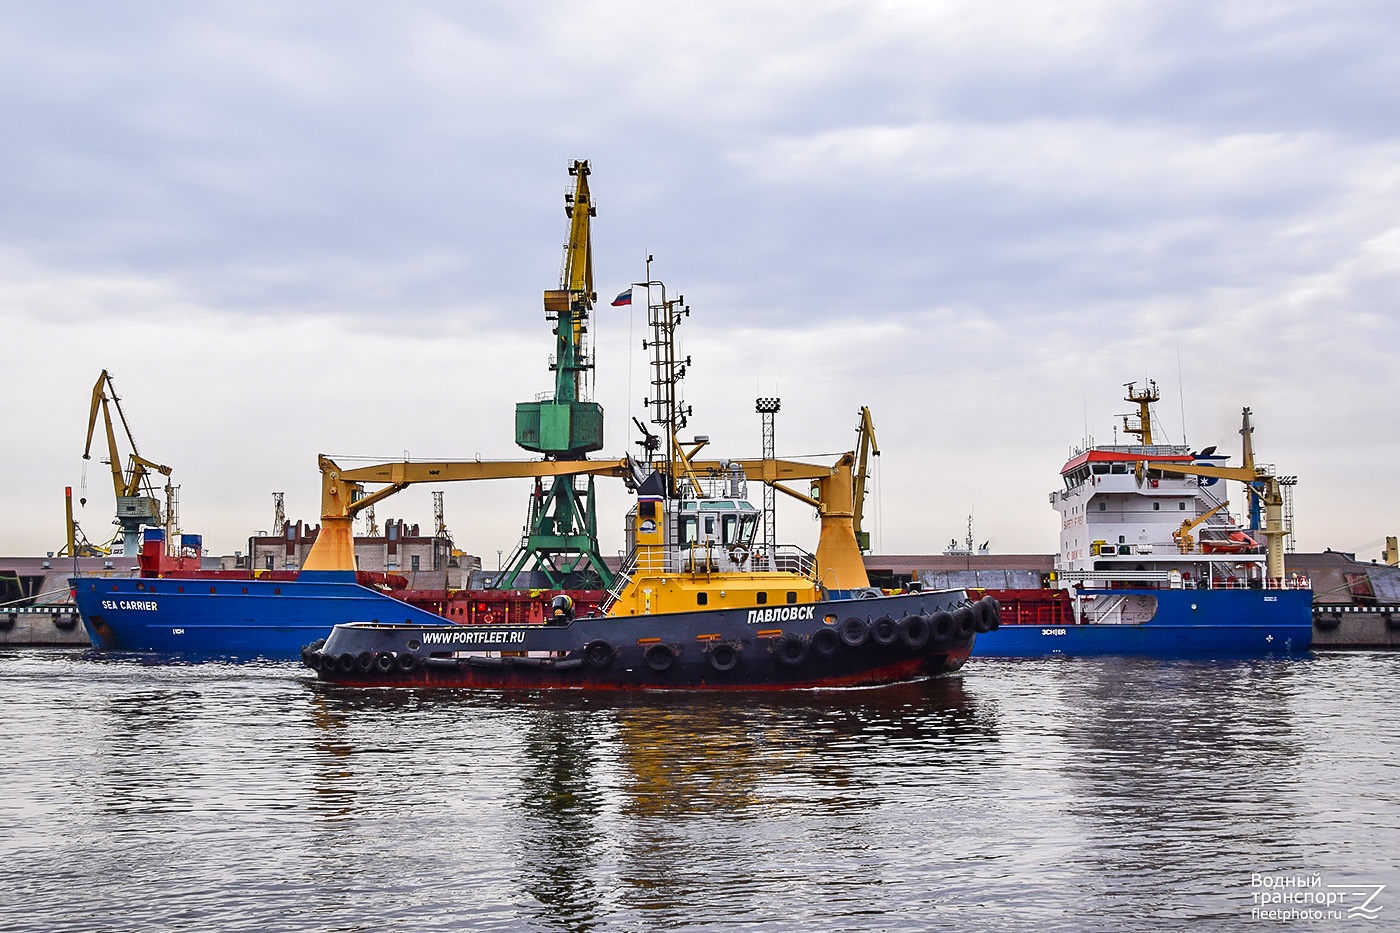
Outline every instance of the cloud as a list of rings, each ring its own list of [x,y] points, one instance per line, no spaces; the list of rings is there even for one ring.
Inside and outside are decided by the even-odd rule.
[[[603,3],[339,5],[333,18],[314,8],[262,3],[17,9],[0,26],[0,97],[9,123],[0,147],[0,322],[10,354],[0,385],[16,405],[7,460],[55,489],[73,480],[90,387],[102,367],[114,370],[149,449],[176,466],[188,515],[217,549],[232,550],[257,525],[275,486],[300,517],[314,517],[316,452],[514,457],[512,405],[549,388],[550,338],[539,295],[558,280],[569,159],[592,160],[598,292],[610,295],[651,268],[695,307],[683,338],[694,361],[686,391],[717,454],[757,450],[754,394],[782,394],[778,433],[786,450],[828,454],[850,446],[858,405],[872,406],[883,447],[881,543],[888,551],[925,552],[962,533],[969,511],[996,551],[1052,549],[1056,521],[1044,498],[1069,447],[1089,433],[1110,437],[1122,382],[1153,376],[1164,384],[1163,420],[1195,441],[1231,441],[1242,405],[1255,407],[1260,455],[1299,475],[1299,547],[1349,547],[1400,525],[1396,507],[1357,493],[1356,466],[1394,460],[1397,230],[1396,64],[1388,43],[1400,14],[1381,3],[810,3]],[[639,314],[599,310],[597,395],[607,411],[609,453],[623,453],[646,386]],[[525,502],[463,489],[455,528],[470,548],[514,544]],[[56,540],[57,499],[6,468],[15,519],[0,550],[45,550]]]

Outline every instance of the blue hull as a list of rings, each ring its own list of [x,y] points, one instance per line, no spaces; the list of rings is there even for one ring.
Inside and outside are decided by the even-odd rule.
[[[78,608],[93,645],[114,650],[209,656],[299,658],[301,647],[328,636],[335,624],[350,622],[408,622],[420,625],[442,624],[442,618],[354,582],[354,573],[305,572],[296,581],[222,580],[76,577],[71,580]]]
[[[1138,623],[1093,623],[1055,627],[1021,624],[1003,624],[998,630],[976,636],[972,657],[1017,657],[1131,655],[1167,657],[1300,655],[1309,652],[1312,635],[1312,592],[1308,590],[1115,590],[1082,591],[1099,597],[1150,596],[1157,599],[1157,611],[1150,620]]]

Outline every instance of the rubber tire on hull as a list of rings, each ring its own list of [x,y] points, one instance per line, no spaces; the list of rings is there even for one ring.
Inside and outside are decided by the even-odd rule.
[[[851,617],[840,623],[838,633],[842,642],[852,648],[857,648],[865,644],[869,637],[869,625],[862,619]]]
[[[833,628],[822,628],[812,634],[810,641],[810,647],[817,656],[825,658],[834,656],[840,649],[842,644],[840,637]]]
[[[676,651],[671,646],[663,644],[653,644],[648,646],[644,653],[644,659],[650,669],[659,673],[667,670],[674,664],[676,657]]]
[[[872,641],[879,646],[888,647],[894,644],[899,638],[899,626],[894,620],[888,617],[879,617],[871,626],[870,633]]]
[[[796,666],[801,664],[806,660],[808,652],[808,642],[799,635],[789,633],[778,639],[774,646],[774,652],[781,663],[790,666]]]
[[[603,640],[595,640],[585,645],[583,653],[583,660],[589,668],[601,670],[609,667],[612,663],[616,653],[614,648],[607,642]]]
[[[989,597],[984,597],[973,605],[975,629],[978,634],[983,634],[996,629],[999,625],[999,618],[995,601]]]
[[[972,609],[963,605],[953,612],[954,632],[956,637],[960,639],[971,636],[976,630],[976,622]]]
[[[419,665],[419,659],[414,654],[408,653],[400,653],[396,659],[398,670],[404,673],[409,673],[417,669]]]
[[[338,669],[344,673],[350,673],[355,670],[356,662],[355,655],[347,652],[338,655]]]
[[[940,610],[933,613],[930,619],[930,628],[933,638],[939,641],[947,641],[953,636],[956,626],[952,614],[944,610]]]
[[[726,643],[721,643],[713,646],[709,652],[709,662],[716,671],[725,672],[732,670],[737,665],[739,658],[738,651],[733,645]]]
[[[380,673],[388,673],[395,669],[395,660],[392,654],[385,652],[378,652],[374,658],[374,669]]]
[[[924,648],[929,643],[931,631],[929,621],[926,617],[920,614],[910,614],[900,621],[899,628],[899,636],[902,643],[910,649],[917,650]]]
[[[368,673],[374,669],[375,663],[375,656],[373,652],[365,651],[359,654],[355,660],[355,668],[360,673]]]

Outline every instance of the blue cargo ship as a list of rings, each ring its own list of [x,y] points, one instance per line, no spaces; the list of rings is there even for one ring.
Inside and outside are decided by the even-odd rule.
[[[1137,416],[1123,416],[1123,430],[1139,443],[1092,446],[1076,451],[1061,469],[1062,487],[1051,493],[1051,503],[1060,515],[1061,532],[1054,573],[1045,590],[988,590],[1001,607],[1001,628],[977,637],[974,657],[1129,654],[1167,656],[1254,655],[1298,655],[1310,650],[1312,629],[1310,581],[1285,569],[1284,539],[1288,532],[1290,478],[1279,478],[1272,467],[1254,463],[1250,409],[1242,411],[1243,465],[1233,466],[1212,447],[1197,452],[1187,446],[1154,443],[1150,405],[1158,400],[1157,386],[1151,382],[1140,392],[1129,382],[1126,400],[1139,406]],[[1224,495],[1230,481],[1241,491],[1247,523],[1234,518]]]

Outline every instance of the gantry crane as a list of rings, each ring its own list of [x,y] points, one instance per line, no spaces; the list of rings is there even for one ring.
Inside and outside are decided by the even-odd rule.
[[[516,443],[522,448],[544,454],[546,461],[577,462],[603,447],[603,413],[600,405],[587,399],[588,374],[594,367],[586,345],[590,313],[596,298],[593,282],[590,220],[596,215],[588,184],[590,169],[588,161],[573,161],[568,169],[574,180],[573,192],[565,195],[565,211],[570,223],[559,288],[544,291],[545,317],[554,324],[555,351],[550,367],[556,376],[553,396],[516,404]],[[610,588],[614,577],[602,559],[598,543],[594,480],[587,470],[536,476],[524,536],[495,582],[497,588],[513,588],[522,572],[538,571],[552,588]]]
[[[170,477],[173,468],[144,458],[140,454],[108,371],[104,369],[93,387],[88,428],[83,459],[89,460],[99,412],[103,420],[109,457],[102,462],[109,464],[116,501],[116,522],[123,545],[123,556],[131,557],[139,553],[141,532],[144,526],[161,526],[163,522],[162,510],[151,483],[152,472]],[[131,453],[124,459],[119,449],[112,412],[113,407],[130,447]],[[174,494],[174,487],[168,481],[164,489],[167,505],[165,515],[170,516],[169,506]],[[85,504],[86,499],[80,499],[80,504]]]

